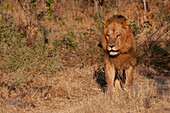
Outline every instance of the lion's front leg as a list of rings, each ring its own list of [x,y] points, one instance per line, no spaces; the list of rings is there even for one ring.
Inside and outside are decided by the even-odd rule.
[[[126,80],[125,85],[128,89],[132,84],[133,80],[133,70],[134,70],[132,66],[129,67],[129,68],[125,70],[126,74]]]
[[[107,93],[112,93],[114,90],[113,83],[114,85],[115,73],[115,67],[113,67],[109,64],[106,64],[105,67],[105,74],[107,86]]]

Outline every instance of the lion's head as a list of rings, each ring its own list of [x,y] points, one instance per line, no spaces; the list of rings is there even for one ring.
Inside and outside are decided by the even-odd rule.
[[[113,17],[105,21],[103,21],[104,27],[102,39],[101,42],[102,40],[102,45],[103,49],[107,51],[110,57],[111,56],[116,56],[120,54],[118,53],[125,53],[130,51],[132,47],[133,43],[132,40],[133,35],[131,31],[130,30],[129,25],[129,21],[124,17],[120,15],[114,15]]]

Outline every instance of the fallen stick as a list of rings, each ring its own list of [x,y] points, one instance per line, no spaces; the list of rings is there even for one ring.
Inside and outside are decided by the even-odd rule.
[[[31,102],[27,102],[16,100],[14,100],[6,99],[6,101],[12,104],[17,105],[23,105],[25,107],[26,106],[30,106],[35,107],[36,106],[35,103]]]

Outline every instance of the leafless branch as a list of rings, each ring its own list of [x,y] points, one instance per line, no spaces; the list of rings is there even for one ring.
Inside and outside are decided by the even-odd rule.
[[[169,32],[169,29],[167,27],[162,34],[158,36],[156,40],[155,41],[151,41],[153,42],[151,43],[149,48],[152,49],[152,47],[153,47],[155,43],[157,43],[158,40],[165,34]]]
[[[60,4],[62,8],[64,15],[67,16],[64,6],[61,0],[60,0]]]
[[[30,106],[35,107],[35,103],[31,102],[27,102],[15,100],[12,100],[6,99],[6,101],[12,104],[17,105]]]
[[[146,21],[146,15],[145,14],[147,11],[146,4],[146,0],[143,0],[144,8],[145,13],[144,14],[144,18]]]

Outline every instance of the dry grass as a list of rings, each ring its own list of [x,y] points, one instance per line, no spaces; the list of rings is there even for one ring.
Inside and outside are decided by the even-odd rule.
[[[118,112],[122,113],[127,112],[135,112],[133,113],[139,112],[143,113],[145,112],[150,113],[154,112],[157,113],[164,112],[169,110],[169,88],[170,88],[168,80],[161,78],[162,82],[157,82],[154,80],[150,80],[142,76],[135,72],[134,84],[132,90],[128,91],[124,91],[118,90],[111,96],[104,93],[102,91],[99,87],[94,78],[94,71],[97,70],[95,66],[91,67],[86,67],[82,69],[74,68],[70,68],[64,71],[59,73],[63,75],[60,77],[46,78],[38,76],[34,78],[32,83],[25,86],[26,88],[22,86],[13,91],[11,91],[11,95],[9,97],[9,90],[3,86],[3,90],[1,90],[1,106],[1,112],[10,112],[14,111],[19,112],[41,112],[43,113],[50,112],[73,113],[93,113]],[[24,93],[27,97],[21,97],[21,95],[24,96]]]
[[[43,77],[39,75],[35,76],[30,83],[22,86],[20,86],[16,89],[10,90],[10,87],[3,84],[3,87],[1,87],[1,112],[14,112],[12,111],[21,112],[40,112],[47,113],[45,112],[78,113],[93,113],[116,112],[135,112],[133,113],[140,112],[142,113],[147,112],[158,112],[156,113],[168,111],[170,103],[169,102],[169,80],[163,77],[160,79],[152,79],[150,80],[146,78],[141,76],[138,72],[140,72],[141,66],[137,67],[135,74],[133,89],[130,92],[117,90],[112,96],[104,94],[97,83],[94,78],[95,74],[94,75],[95,71],[101,71],[97,70],[97,66],[90,67],[86,67],[81,69],[77,68],[69,68],[64,71],[58,72],[58,74],[63,76],[49,78]],[[11,78],[4,78],[0,79],[4,82],[6,81],[5,79],[9,80]],[[147,74],[147,72],[142,72],[143,75]],[[102,77],[102,74],[98,75]]]
[[[121,0],[115,5],[113,1],[105,0],[103,6],[98,6],[90,0],[87,2],[84,0],[71,1],[67,0],[57,0],[49,6],[42,0],[30,0],[26,1],[20,0],[20,2],[16,1],[7,0],[5,1],[0,1],[0,88],[0,113],[9,113],[14,112],[21,113],[25,112],[48,113],[112,113],[116,112],[125,113],[170,113],[170,97],[169,58],[169,5],[169,1],[165,1],[163,2],[158,0],[152,1],[148,1],[149,7],[149,12],[145,12],[143,9],[143,2],[132,0],[129,1]],[[100,42],[100,37],[102,33],[102,20],[112,16],[114,14],[121,14],[130,19],[133,32],[137,41],[138,51],[138,62],[135,71],[134,84],[132,89],[128,91],[118,90],[112,95],[107,95],[105,92],[106,84],[104,74],[102,56],[102,49],[97,46]]]

